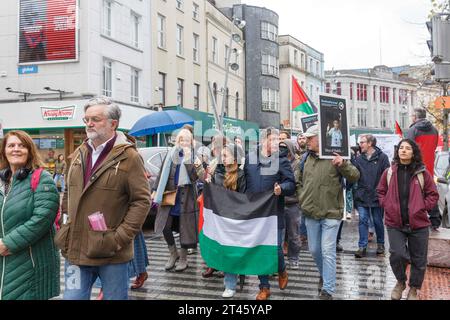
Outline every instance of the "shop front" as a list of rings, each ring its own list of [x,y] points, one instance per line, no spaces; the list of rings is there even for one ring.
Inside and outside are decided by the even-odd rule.
[[[75,100],[73,101],[28,102],[0,104],[0,120],[5,134],[12,130],[22,130],[30,134],[38,149],[40,155],[46,164],[48,170],[53,172],[54,162],[61,153],[66,159],[86,139],[85,128],[82,119],[84,112],[84,106],[88,100]],[[136,121],[147,114],[154,112],[145,108],[118,104],[122,111],[122,118],[119,125],[119,130],[126,131],[130,130]],[[146,137],[138,139],[138,147],[144,147],[148,145]]]

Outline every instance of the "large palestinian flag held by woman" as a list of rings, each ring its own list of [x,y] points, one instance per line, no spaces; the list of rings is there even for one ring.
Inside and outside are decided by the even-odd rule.
[[[246,275],[264,275],[276,273],[278,269],[277,240],[277,223],[278,201],[272,192],[250,195],[230,191],[220,186],[212,184],[205,184],[203,194],[200,198],[199,241],[202,256],[208,267],[230,273]]]

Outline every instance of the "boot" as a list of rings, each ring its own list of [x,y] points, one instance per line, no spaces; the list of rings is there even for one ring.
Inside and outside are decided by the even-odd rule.
[[[407,300],[419,300],[418,293],[417,294],[417,289],[413,287],[411,287],[409,291],[407,296]]]
[[[393,290],[391,294],[391,299],[394,300],[401,300],[403,292],[406,288],[406,284],[403,282],[401,282],[397,281],[397,283]]]
[[[260,291],[256,297],[256,300],[260,300],[259,301],[263,300],[267,300],[270,296],[271,295],[270,290],[269,288],[261,288]]]
[[[278,277],[279,283],[279,287],[282,291],[283,290],[287,287],[288,281],[288,274],[286,270],[282,272],[280,272]]]
[[[188,268],[187,255],[187,249],[182,248],[181,250],[180,248],[180,259],[175,269],[175,271],[179,272],[183,271]]]
[[[131,285],[131,289],[135,290],[141,288],[144,284],[144,283],[148,278],[148,273],[146,272],[142,273],[140,273],[136,278],[132,286]]]
[[[169,259],[165,266],[165,270],[170,270],[174,268],[176,262],[179,258],[179,255],[177,251],[176,245],[172,245],[174,246],[169,246],[169,250],[170,254]]]
[[[376,250],[377,255],[384,255],[385,253],[385,248],[383,244],[377,244],[377,252]]]

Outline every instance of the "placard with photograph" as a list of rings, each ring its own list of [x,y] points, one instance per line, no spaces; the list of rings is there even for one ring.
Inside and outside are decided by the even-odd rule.
[[[301,120],[302,132],[306,132],[308,128],[318,123],[318,114],[316,113],[317,114],[308,115],[301,118],[299,119]]]
[[[349,140],[349,132],[348,114],[349,112],[346,98],[341,96],[326,94],[321,94],[319,98],[320,103],[319,114],[320,134],[319,138],[320,148],[320,158],[325,159],[332,159],[335,157],[334,153],[340,154],[343,159],[350,159],[351,154]]]

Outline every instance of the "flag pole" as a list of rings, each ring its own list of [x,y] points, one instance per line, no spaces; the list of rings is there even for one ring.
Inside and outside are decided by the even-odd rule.
[[[292,119],[293,117],[292,100],[292,82],[294,78],[294,77],[292,74],[291,77],[289,87],[289,107],[290,125],[291,136],[292,138],[293,130],[293,123]]]

